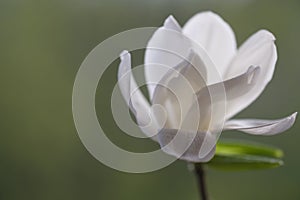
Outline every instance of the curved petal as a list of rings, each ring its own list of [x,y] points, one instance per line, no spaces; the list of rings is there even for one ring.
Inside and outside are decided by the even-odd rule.
[[[170,16],[165,22],[163,27],[159,28],[153,35],[151,39],[149,40],[145,54],[145,78],[146,80],[150,98],[152,100],[154,90],[156,85],[167,72],[169,68],[172,68],[178,65],[182,60],[187,58],[191,49],[193,49],[203,62],[207,71],[207,84],[219,82],[223,80],[218,70],[213,63],[205,50],[201,46],[194,42],[189,38],[187,36],[183,35],[178,24],[173,17]]]
[[[153,119],[153,115],[149,104],[144,96],[139,89],[133,76],[131,72],[131,59],[129,51],[123,51],[120,55],[121,62],[119,66],[118,75],[118,84],[120,88],[122,94],[127,104],[136,117],[137,122],[142,130],[147,136],[151,137],[155,134],[157,134],[159,128]]]
[[[165,20],[163,27],[159,28],[153,35],[151,39],[149,40],[145,54],[145,78],[147,83],[150,99],[152,99],[153,93],[156,85],[165,74],[168,70],[168,68],[176,66],[182,59],[186,57],[189,49],[190,49],[190,45],[188,41],[184,37],[181,33],[181,29],[174,17],[170,16]]]
[[[189,108],[193,101],[196,91],[198,91],[206,85],[205,81],[206,79],[206,71],[205,66],[203,62],[199,56],[191,49],[188,59],[183,61],[173,68],[170,68],[167,72],[162,78],[157,85],[154,91],[152,102],[154,104],[158,104],[163,106],[168,116],[168,120],[165,128],[169,128],[178,129],[181,123],[182,116],[186,115]]]
[[[278,134],[283,132],[290,128],[294,123],[297,115],[297,111],[291,115],[287,117],[281,119],[273,120],[250,119],[244,119],[230,120],[225,123],[224,131],[225,130],[238,130],[247,133],[255,135],[268,135],[266,136]]]
[[[185,131],[173,129],[162,129],[158,134],[158,141],[163,151],[171,155],[183,160],[190,162],[208,162],[214,155],[215,151],[215,147],[211,149],[208,153],[208,154],[201,158],[199,156],[199,152],[206,136],[207,134],[203,132],[197,132],[195,133],[191,131]]]
[[[197,98],[189,109],[186,116],[184,117],[183,122],[180,128],[184,127],[183,130],[195,130],[193,129],[187,129],[190,127],[197,127],[198,131],[204,133],[211,132],[210,137],[205,137],[203,144],[199,152],[198,158],[206,157],[207,154],[214,148],[221,133],[225,121],[226,113],[226,105],[230,104],[232,100],[240,96],[245,94],[251,90],[255,84],[260,68],[251,66],[245,73],[241,75],[226,81],[207,86],[203,88],[195,94]]]
[[[210,137],[205,137],[202,148],[201,148],[198,156],[201,158],[209,153],[210,150],[215,146],[220,135],[223,129],[223,126],[225,122],[226,112],[226,105],[230,104],[235,98],[239,97],[239,95],[245,94],[251,90],[259,73],[259,67],[250,67],[244,74],[226,81],[217,83],[212,85],[206,86],[196,93],[197,98],[190,108],[187,114],[184,118],[182,125],[184,128],[191,127],[197,127],[199,132],[211,132]]]
[[[183,29],[183,33],[204,48],[222,75],[224,74],[229,63],[235,54],[236,52],[236,41],[234,33],[228,23],[227,23],[218,15],[212,12],[208,11],[206,12],[202,12],[194,16],[184,25]]]
[[[234,77],[240,74],[247,68],[252,65],[257,66],[261,68],[259,76],[257,78],[257,83],[249,93],[240,97],[235,99],[231,105],[227,107],[227,118],[230,118],[245,108],[255,100],[262,92],[266,86],[272,78],[277,58],[277,54],[276,47],[274,43],[275,37],[269,32],[265,30],[261,30],[256,33],[247,40],[240,48],[236,56],[232,61],[226,73],[225,77],[228,78]]]
[[[189,111],[189,115],[186,116],[186,120],[189,120],[190,116],[195,111],[197,106],[199,106],[201,120],[199,126],[199,131],[206,131],[208,130],[212,132],[218,127],[222,127],[225,120],[225,108],[231,105],[233,101],[241,96],[246,95],[256,85],[256,81],[260,71],[259,67],[250,66],[246,72],[241,75],[231,79],[222,82],[207,86],[203,88],[197,92],[197,100],[191,107]]]

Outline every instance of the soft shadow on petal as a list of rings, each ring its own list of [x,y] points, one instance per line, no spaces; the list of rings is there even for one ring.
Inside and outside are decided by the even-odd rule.
[[[261,67],[259,76],[257,78],[257,83],[250,92],[235,99],[227,108],[227,118],[230,118],[251,104],[262,92],[266,86],[272,78],[277,58],[277,53],[275,43],[274,45],[275,38],[271,33],[265,30],[261,30],[256,33],[249,38],[239,49],[237,54],[230,64],[228,69],[225,75],[226,78],[230,78],[235,77],[242,73],[250,66],[257,66]]]
[[[188,113],[191,114],[195,111],[197,106],[199,106],[201,120],[199,126],[199,131],[204,131],[208,130],[214,132],[223,126],[223,124],[219,124],[225,122],[226,116],[225,110],[226,106],[230,105],[234,99],[238,98],[242,95],[244,95],[251,91],[251,90],[255,85],[260,71],[260,67],[256,67],[250,66],[246,72],[241,75],[231,79],[202,88],[201,90],[197,92],[197,101],[191,107]],[[189,119],[188,115],[184,118]]]
[[[193,49],[203,62],[207,71],[208,76],[207,79],[208,83],[212,83],[220,81],[222,79],[216,68],[204,49],[199,45],[186,36],[185,37],[179,29],[178,24],[175,20],[174,17],[170,16],[165,21],[164,26],[159,28],[153,35],[147,44],[147,48],[145,54],[145,77],[149,93],[150,99],[152,100],[154,90],[157,84],[168,71],[171,68],[175,67],[189,56],[191,48]]]
[[[291,115],[287,117],[281,119],[273,120],[250,119],[236,119],[230,120],[225,123],[224,130],[238,130],[247,133],[255,135],[266,135],[266,136],[278,134],[283,132],[290,128],[294,123],[297,115],[297,111]]]
[[[162,129],[158,134],[158,141],[163,151],[171,155],[183,160],[191,162],[208,162],[214,156],[215,150],[215,146],[209,151],[207,155],[202,158],[199,158],[199,153],[200,149],[203,144],[204,139],[207,135],[207,133],[200,132],[186,131],[174,129]]]
[[[183,30],[183,34],[187,36],[204,48],[222,75],[223,75],[227,68],[229,63],[235,54],[236,52],[236,41],[234,33],[228,23],[227,23],[218,15],[212,12],[208,11],[206,12],[202,12],[194,16],[184,25]]]
[[[133,112],[140,127],[147,136],[152,136],[158,132],[158,128],[153,119],[151,112],[150,106],[146,99],[139,89],[133,76],[131,72],[131,59],[129,51],[123,51],[120,55],[121,62],[119,66],[118,75],[118,84],[122,94],[127,104],[131,110]]]
[[[145,54],[145,78],[147,83],[152,83],[147,85],[149,93],[150,99],[152,99],[153,94],[155,87],[155,83],[158,83],[168,70],[168,68],[176,66],[181,60],[187,56],[190,45],[188,41],[184,39],[177,21],[171,16],[165,20],[164,26],[159,28],[153,35],[149,41],[147,47]],[[166,67],[160,67],[164,65]]]
[[[187,113],[188,110],[193,101],[196,92],[205,86],[206,72],[205,66],[203,62],[199,56],[191,49],[188,59],[183,61],[173,68],[170,68],[157,85],[154,91],[152,102],[154,104],[158,104],[163,105],[168,115],[168,121],[165,128],[179,128],[180,122]]]

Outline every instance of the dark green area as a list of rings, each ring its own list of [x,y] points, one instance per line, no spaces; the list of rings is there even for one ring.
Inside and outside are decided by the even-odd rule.
[[[17,199],[44,200],[61,199],[65,200],[98,199],[140,199],[144,200],[163,199],[181,200],[198,198],[195,178],[187,169],[186,163],[179,161],[162,170],[146,174],[125,174],[106,167],[93,158],[82,145],[75,129],[72,117],[71,98],[74,79],[79,66],[88,53],[99,43],[112,35],[131,28],[161,25],[168,14],[173,14],[182,25],[195,13],[205,10],[212,10],[218,13],[233,26],[239,45],[253,33],[262,28],[271,30],[276,35],[279,58],[273,80],[256,102],[237,116],[243,118],[280,118],[300,110],[299,78],[300,70],[299,64],[300,6],[299,0],[221,0],[160,0],[149,1],[127,0],[51,0],[0,0],[0,64],[1,68],[0,89],[1,93],[0,106],[0,130],[1,134],[0,145],[0,199],[7,200]],[[300,164],[299,155],[300,127],[297,119],[295,126],[283,134],[271,137],[251,136],[236,132],[224,133],[222,137],[248,139],[277,146],[285,152],[284,167],[268,170],[229,172],[210,170],[208,176],[210,194],[217,200],[251,199],[264,200],[300,199]],[[129,150],[148,151],[159,147],[150,140],[132,139],[124,134],[115,126],[110,111],[110,92],[116,81],[117,61],[112,64],[99,84],[99,88],[96,99],[98,115],[113,142]],[[142,64],[142,54],[137,52],[137,64]]]

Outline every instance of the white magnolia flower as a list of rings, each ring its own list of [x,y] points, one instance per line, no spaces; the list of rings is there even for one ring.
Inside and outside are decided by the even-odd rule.
[[[255,135],[274,135],[289,129],[295,121],[297,112],[285,118],[274,120],[248,119],[230,119],[235,115],[251,104],[262,92],[272,78],[277,58],[277,54],[274,35],[266,30],[260,30],[254,34],[237,49],[234,33],[228,24],[219,16],[211,12],[202,12],[193,17],[181,28],[175,19],[171,16],[166,19],[163,26],[154,33],[148,44],[145,56],[145,76],[151,103],[149,103],[138,88],[131,71],[131,60],[130,55],[126,50],[122,53],[118,76],[120,89],[128,105],[135,116],[138,124],[144,133],[158,142],[165,152],[187,161],[194,162],[206,162],[213,157],[215,150],[215,140],[209,151],[202,155],[198,153],[209,137],[219,130],[220,125],[224,126],[224,130],[237,130]],[[227,107],[223,115],[218,116],[222,111],[219,105],[222,99],[215,88],[223,88],[225,95],[222,103]],[[179,136],[176,141],[167,146],[175,136]]]

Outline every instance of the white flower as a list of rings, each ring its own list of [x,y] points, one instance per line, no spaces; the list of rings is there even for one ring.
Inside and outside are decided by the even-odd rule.
[[[130,54],[125,50],[121,55],[118,78],[121,91],[143,132],[157,141],[166,153],[191,162],[206,162],[214,156],[216,140],[209,151],[202,155],[199,153],[202,146],[209,140],[204,140],[219,130],[219,126],[224,124],[224,130],[237,130],[256,135],[272,135],[280,133],[288,129],[294,124],[297,112],[285,118],[274,120],[246,119],[230,119],[235,115],[251,104],[262,92],[272,78],[277,58],[277,53],[273,34],[265,30],[261,30],[254,34],[237,49],[234,33],[228,24],[219,16],[211,12],[202,12],[193,17],[181,28],[175,19],[171,16],[166,19],[163,26],[156,31],[148,43],[145,55],[145,76],[151,103],[150,105],[146,99],[140,91],[131,73],[131,61]],[[223,97],[218,97],[218,92],[213,92],[217,88],[223,88],[226,92],[222,103],[227,107],[223,115],[217,116],[224,111],[216,109]],[[176,135],[177,140],[169,145],[167,145]],[[194,129],[196,126],[196,134]]]

